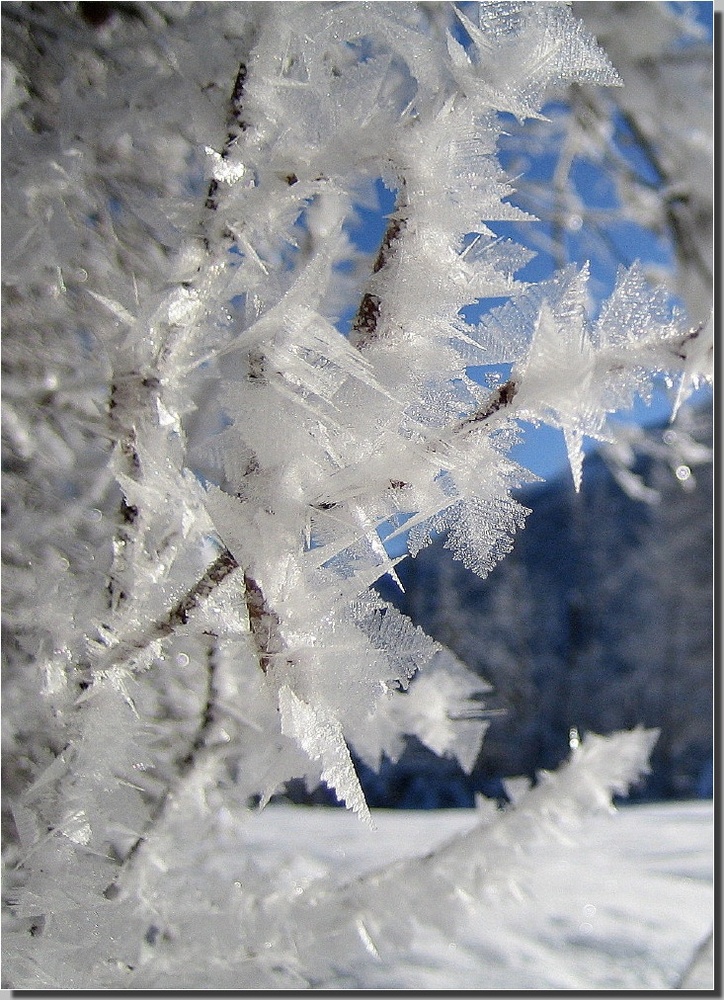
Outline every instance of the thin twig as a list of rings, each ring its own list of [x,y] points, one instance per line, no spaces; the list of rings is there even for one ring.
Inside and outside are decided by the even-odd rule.
[[[110,387],[108,402],[108,414],[111,436],[117,443],[118,449],[125,462],[125,473],[130,479],[138,481],[142,472],[137,443],[135,421],[127,422],[130,409],[137,418],[139,408],[148,403],[147,395],[158,387],[158,380],[145,378],[136,372],[128,376],[115,378]],[[118,520],[113,547],[114,557],[107,585],[109,607],[116,612],[131,596],[123,579],[130,563],[129,553],[137,541],[141,528],[138,506],[128,503],[126,497],[122,497],[119,505]]]
[[[518,391],[519,385],[514,379],[510,379],[496,388],[486,402],[471,414],[464,418],[453,428],[454,432],[459,432],[488,420],[491,416],[510,405]]]
[[[105,888],[103,895],[108,899],[115,899],[121,892],[120,881],[128,877],[144,844],[148,842],[152,832],[160,826],[171,804],[177,797],[182,784],[197,768],[202,758],[207,756],[214,751],[215,747],[210,740],[211,729],[216,719],[216,709],[217,697],[216,674],[217,666],[215,657],[216,647],[215,637],[211,637],[207,652],[207,687],[205,700],[196,732],[187,752],[179,762],[177,775],[172,784],[167,787],[149,819],[144,832],[137,837],[121,861],[118,873],[111,883]]]
[[[251,633],[256,649],[260,667],[265,674],[273,663],[276,656],[283,651],[285,644],[280,632],[281,620],[275,611],[269,607],[262,589],[257,582],[246,572],[244,578],[246,596],[245,597]]]
[[[217,667],[216,658],[216,637],[210,635],[210,639],[207,654],[207,687],[205,704],[200,716],[200,722],[195,736],[188,751],[180,763],[180,775],[182,776],[194,769],[197,755],[206,747],[210,745],[210,735],[212,727],[216,719],[216,703],[217,699],[216,676]]]
[[[214,562],[209,565],[201,577],[168,612],[164,617],[154,622],[139,635],[128,641],[120,641],[110,652],[110,662],[103,662],[102,669],[106,670],[130,656],[135,658],[150,647],[154,642],[172,635],[177,629],[187,624],[192,611],[196,608],[233,572],[240,567],[229,549],[224,549]]]
[[[381,298],[368,289],[363,296],[353,322],[349,337],[350,344],[362,351],[380,338],[379,326],[381,307]],[[398,214],[390,219],[371,273],[376,275],[388,266],[393,256],[394,246],[402,233],[403,223]],[[404,195],[399,192],[395,211],[399,213],[404,203]],[[401,192],[405,189],[401,186]]]
[[[248,72],[246,63],[241,62],[239,67],[230,99],[227,120],[227,135],[220,155],[224,159],[228,158],[238,138],[247,129],[247,124],[243,117],[243,100],[244,88]],[[205,205],[208,210],[215,211],[218,207],[218,181],[213,177],[209,184]]]

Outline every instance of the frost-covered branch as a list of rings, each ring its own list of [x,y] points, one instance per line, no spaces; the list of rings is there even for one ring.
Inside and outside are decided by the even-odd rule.
[[[120,666],[127,666],[159,641],[174,634],[181,628],[187,625],[194,610],[207,599],[224,580],[239,567],[231,553],[225,550],[208,566],[202,575],[163,617],[153,622],[141,632],[137,631],[126,640],[121,634],[111,647],[112,653],[97,663],[97,669],[104,671]]]
[[[220,155],[221,159],[228,158],[233,147],[239,136],[247,127],[243,117],[243,92],[248,70],[246,64],[240,63],[229,102],[228,129]],[[204,207],[214,212],[218,207],[218,195],[219,183],[216,177],[211,177]],[[206,247],[209,248],[207,240]]]
[[[603,737],[590,734],[557,773],[541,775],[537,786],[515,794],[515,800],[505,811],[481,807],[479,822],[468,832],[444,843],[427,855],[395,862],[341,885],[330,879],[292,879],[289,885],[262,892],[249,911],[240,895],[235,905],[236,918],[245,924],[243,944],[228,957],[228,982],[251,969],[258,988],[328,988],[339,980],[341,969],[350,987],[363,986],[372,969],[380,982],[386,969],[413,960],[420,935],[437,930],[449,941],[460,928],[494,915],[499,905],[525,894],[536,852],[550,843],[566,847],[584,836],[585,822],[593,814],[612,810],[611,794],[623,795],[645,772],[656,732],[640,730]],[[212,913],[197,931],[189,958],[202,955],[220,929],[217,917]],[[203,981],[193,959],[183,973],[165,970],[168,985]],[[128,987],[161,981],[143,967],[126,978]],[[250,870],[244,880],[255,878]]]
[[[456,429],[462,431],[470,426],[482,423],[492,416],[511,404],[518,390],[518,386],[513,379],[509,379],[495,389],[485,403],[471,414],[462,419]]]
[[[352,345],[363,351],[378,338],[378,324],[380,319],[381,301],[378,295],[370,291],[365,291],[352,324],[349,340]],[[404,225],[403,220],[395,213],[390,219],[372,270],[373,274],[379,273],[389,264],[396,242],[400,236]],[[398,195],[396,213],[404,207],[404,199]]]
[[[269,667],[274,661],[274,657],[283,650],[283,644],[279,634],[281,622],[279,616],[268,606],[262,590],[257,582],[246,573],[244,579],[246,605],[249,618],[251,634],[258,653],[260,667],[265,674]]]
[[[202,832],[223,821],[226,803],[266,802],[292,778],[326,783],[351,810],[371,820],[353,756],[373,767],[400,757],[409,735],[472,768],[486,723],[471,709],[485,684],[369,588],[386,575],[398,582],[391,545],[404,535],[412,557],[439,533],[465,566],[485,577],[508,552],[528,513],[513,492],[533,477],[508,456],[525,423],[547,423],[565,433],[575,484],[580,485],[583,436],[607,440],[607,419],[664,374],[678,387],[676,407],[711,373],[710,329],[695,327],[634,266],[624,270],[597,320],[588,316],[588,268],[571,266],[546,283],[525,283],[517,276],[531,253],[493,232],[495,222],[526,222],[498,156],[506,114],[526,123],[539,117],[546,97],[571,82],[608,87],[620,82],[605,54],[565,4],[247,4],[119,4],[100,14],[82,6],[40,3],[9,8],[4,43],[4,352],[3,445],[12,503],[5,509],[11,723],[8,739],[18,763],[8,821],[14,830],[12,984],[73,988],[155,982],[207,898],[180,893],[206,846]],[[398,196],[375,258],[357,250],[349,233],[357,208],[371,204],[381,181]],[[254,940],[254,913],[274,909],[268,886],[250,879],[231,924]],[[263,952],[248,950],[244,965],[254,983]],[[496,299],[479,321],[466,321],[467,308]],[[76,948],[90,919],[96,936],[83,955]]]

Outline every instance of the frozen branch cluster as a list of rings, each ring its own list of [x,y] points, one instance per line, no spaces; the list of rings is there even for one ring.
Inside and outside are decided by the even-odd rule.
[[[554,256],[560,266],[572,259],[596,259],[599,278],[623,262],[630,265],[643,233],[658,246],[645,265],[648,277],[665,277],[683,299],[692,324],[710,321],[713,280],[713,143],[714,129],[712,45],[705,26],[696,16],[698,4],[620,3],[612,7],[593,2],[575,2],[572,11],[596,37],[619,72],[624,86],[602,89],[574,83],[565,100],[548,108],[549,120],[512,127],[501,143],[506,166],[516,177],[517,203],[545,223],[530,235],[540,249]],[[536,171],[529,170],[530,158],[546,166]],[[673,269],[661,265],[669,254],[676,261]]]
[[[99,17],[74,4],[5,4],[3,115],[5,366],[3,429],[7,459],[6,619],[10,632],[7,741],[23,763],[10,788],[15,831],[11,985],[67,988],[160,985],[181,960],[191,912],[229,905],[214,942],[219,986],[229,983],[237,934],[251,939],[265,880],[249,876],[239,903],[183,890],[209,830],[254,797],[264,803],[293,776],[327,783],[351,810],[370,818],[349,750],[373,767],[400,754],[408,733],[471,768],[485,725],[474,723],[475,678],[369,588],[395,567],[383,537],[406,534],[412,556],[443,530],[456,557],[483,576],[509,551],[527,513],[511,492],[533,476],[507,457],[522,421],[551,424],[564,432],[576,487],[580,485],[583,435],[607,440],[607,415],[649,392],[652,378],[663,371],[677,384],[679,402],[709,373],[710,347],[660,290],[649,290],[637,265],[621,271],[615,291],[594,323],[586,314],[588,269],[571,267],[535,287],[515,279],[529,253],[492,232],[495,221],[526,218],[506,200],[513,191],[496,158],[506,112],[522,121],[538,117],[551,88],[573,81],[609,86],[620,83],[606,56],[564,4],[357,4],[146,4]],[[371,259],[351,241],[351,226],[381,180],[397,195],[382,245]],[[249,945],[232,982],[278,988],[315,979],[304,967],[274,967]],[[405,691],[416,671],[431,662],[447,698],[422,698]],[[460,310],[484,297],[505,300],[477,324],[466,323]],[[483,384],[471,377],[471,365],[491,372]]]

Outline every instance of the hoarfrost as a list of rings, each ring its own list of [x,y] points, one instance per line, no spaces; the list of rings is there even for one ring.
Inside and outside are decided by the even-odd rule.
[[[321,777],[337,794],[353,812],[370,825],[373,825],[340,725],[334,717],[326,713],[319,707],[314,707],[298,698],[290,688],[283,684],[279,692],[279,708],[281,716],[282,733],[296,740],[312,760],[322,760]]]
[[[22,987],[165,986],[168,971],[212,961],[221,981],[274,987],[324,982],[332,963],[354,948],[381,956],[409,935],[388,905],[396,893],[409,913],[446,927],[489,878],[484,855],[505,874],[514,845],[623,789],[641,762],[647,736],[601,744],[588,740],[563,774],[542,783],[478,840],[349,888],[349,907],[320,890],[315,917],[247,865],[241,898],[198,884],[198,861],[240,803],[265,803],[292,778],[324,782],[357,814],[370,821],[351,750],[374,765],[399,755],[408,734],[471,769],[486,722],[476,715],[482,685],[388,605],[367,593],[384,575],[397,579],[392,545],[407,532],[412,556],[443,530],[455,557],[483,576],[509,551],[526,513],[511,492],[532,477],[507,457],[522,421],[547,422],[565,432],[575,483],[580,484],[582,436],[607,437],[606,416],[648,389],[653,372],[679,379],[677,407],[712,368],[710,333],[686,323],[633,267],[623,274],[599,321],[587,319],[587,269],[568,268],[548,283],[527,285],[516,276],[530,254],[489,227],[531,218],[509,202],[514,188],[497,159],[505,113],[538,118],[548,89],[568,80],[608,86],[619,82],[605,56],[564,4],[303,4],[110,5],[17,5],[3,12],[4,222],[4,444],[12,501],[7,510],[12,745],[19,761],[11,795],[19,837],[12,849],[19,891],[9,981]],[[352,247],[349,220],[380,178],[396,195],[377,255]],[[462,320],[466,307],[491,296],[508,300],[475,326]],[[496,371],[484,387],[471,379],[470,364]]]

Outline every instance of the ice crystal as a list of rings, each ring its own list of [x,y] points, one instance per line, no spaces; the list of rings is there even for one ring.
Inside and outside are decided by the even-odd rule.
[[[321,777],[348,807],[372,826],[372,821],[339,722],[320,708],[312,706],[298,698],[285,684],[279,691],[279,708],[281,716],[282,733],[296,740],[312,760],[321,760]]]
[[[468,669],[450,650],[443,648],[435,656],[431,663],[417,676],[404,697],[397,697],[392,709],[403,721],[401,727],[404,732],[412,734],[437,755],[456,759],[465,773],[471,772],[479,753],[488,723],[480,697],[492,689],[483,679]]]
[[[487,576],[497,562],[512,548],[514,532],[521,527],[528,510],[512,499],[487,499],[472,497],[457,501],[447,509],[421,525],[415,526],[410,532],[409,545],[411,556],[430,543],[435,534],[447,532],[445,547],[450,548],[455,558],[460,559],[468,569],[483,577]],[[486,530],[480,531],[481,517],[485,518]]]
[[[619,84],[620,80],[606,56],[580,22],[575,21],[563,4],[534,5],[504,2],[480,5],[477,24],[460,10],[456,13],[474,45],[475,63],[451,40],[451,55],[460,75],[460,83],[468,92],[483,95],[498,109],[508,111],[523,119],[538,114],[546,89],[565,80],[594,81],[601,86]],[[493,51],[501,58],[490,61]]]

